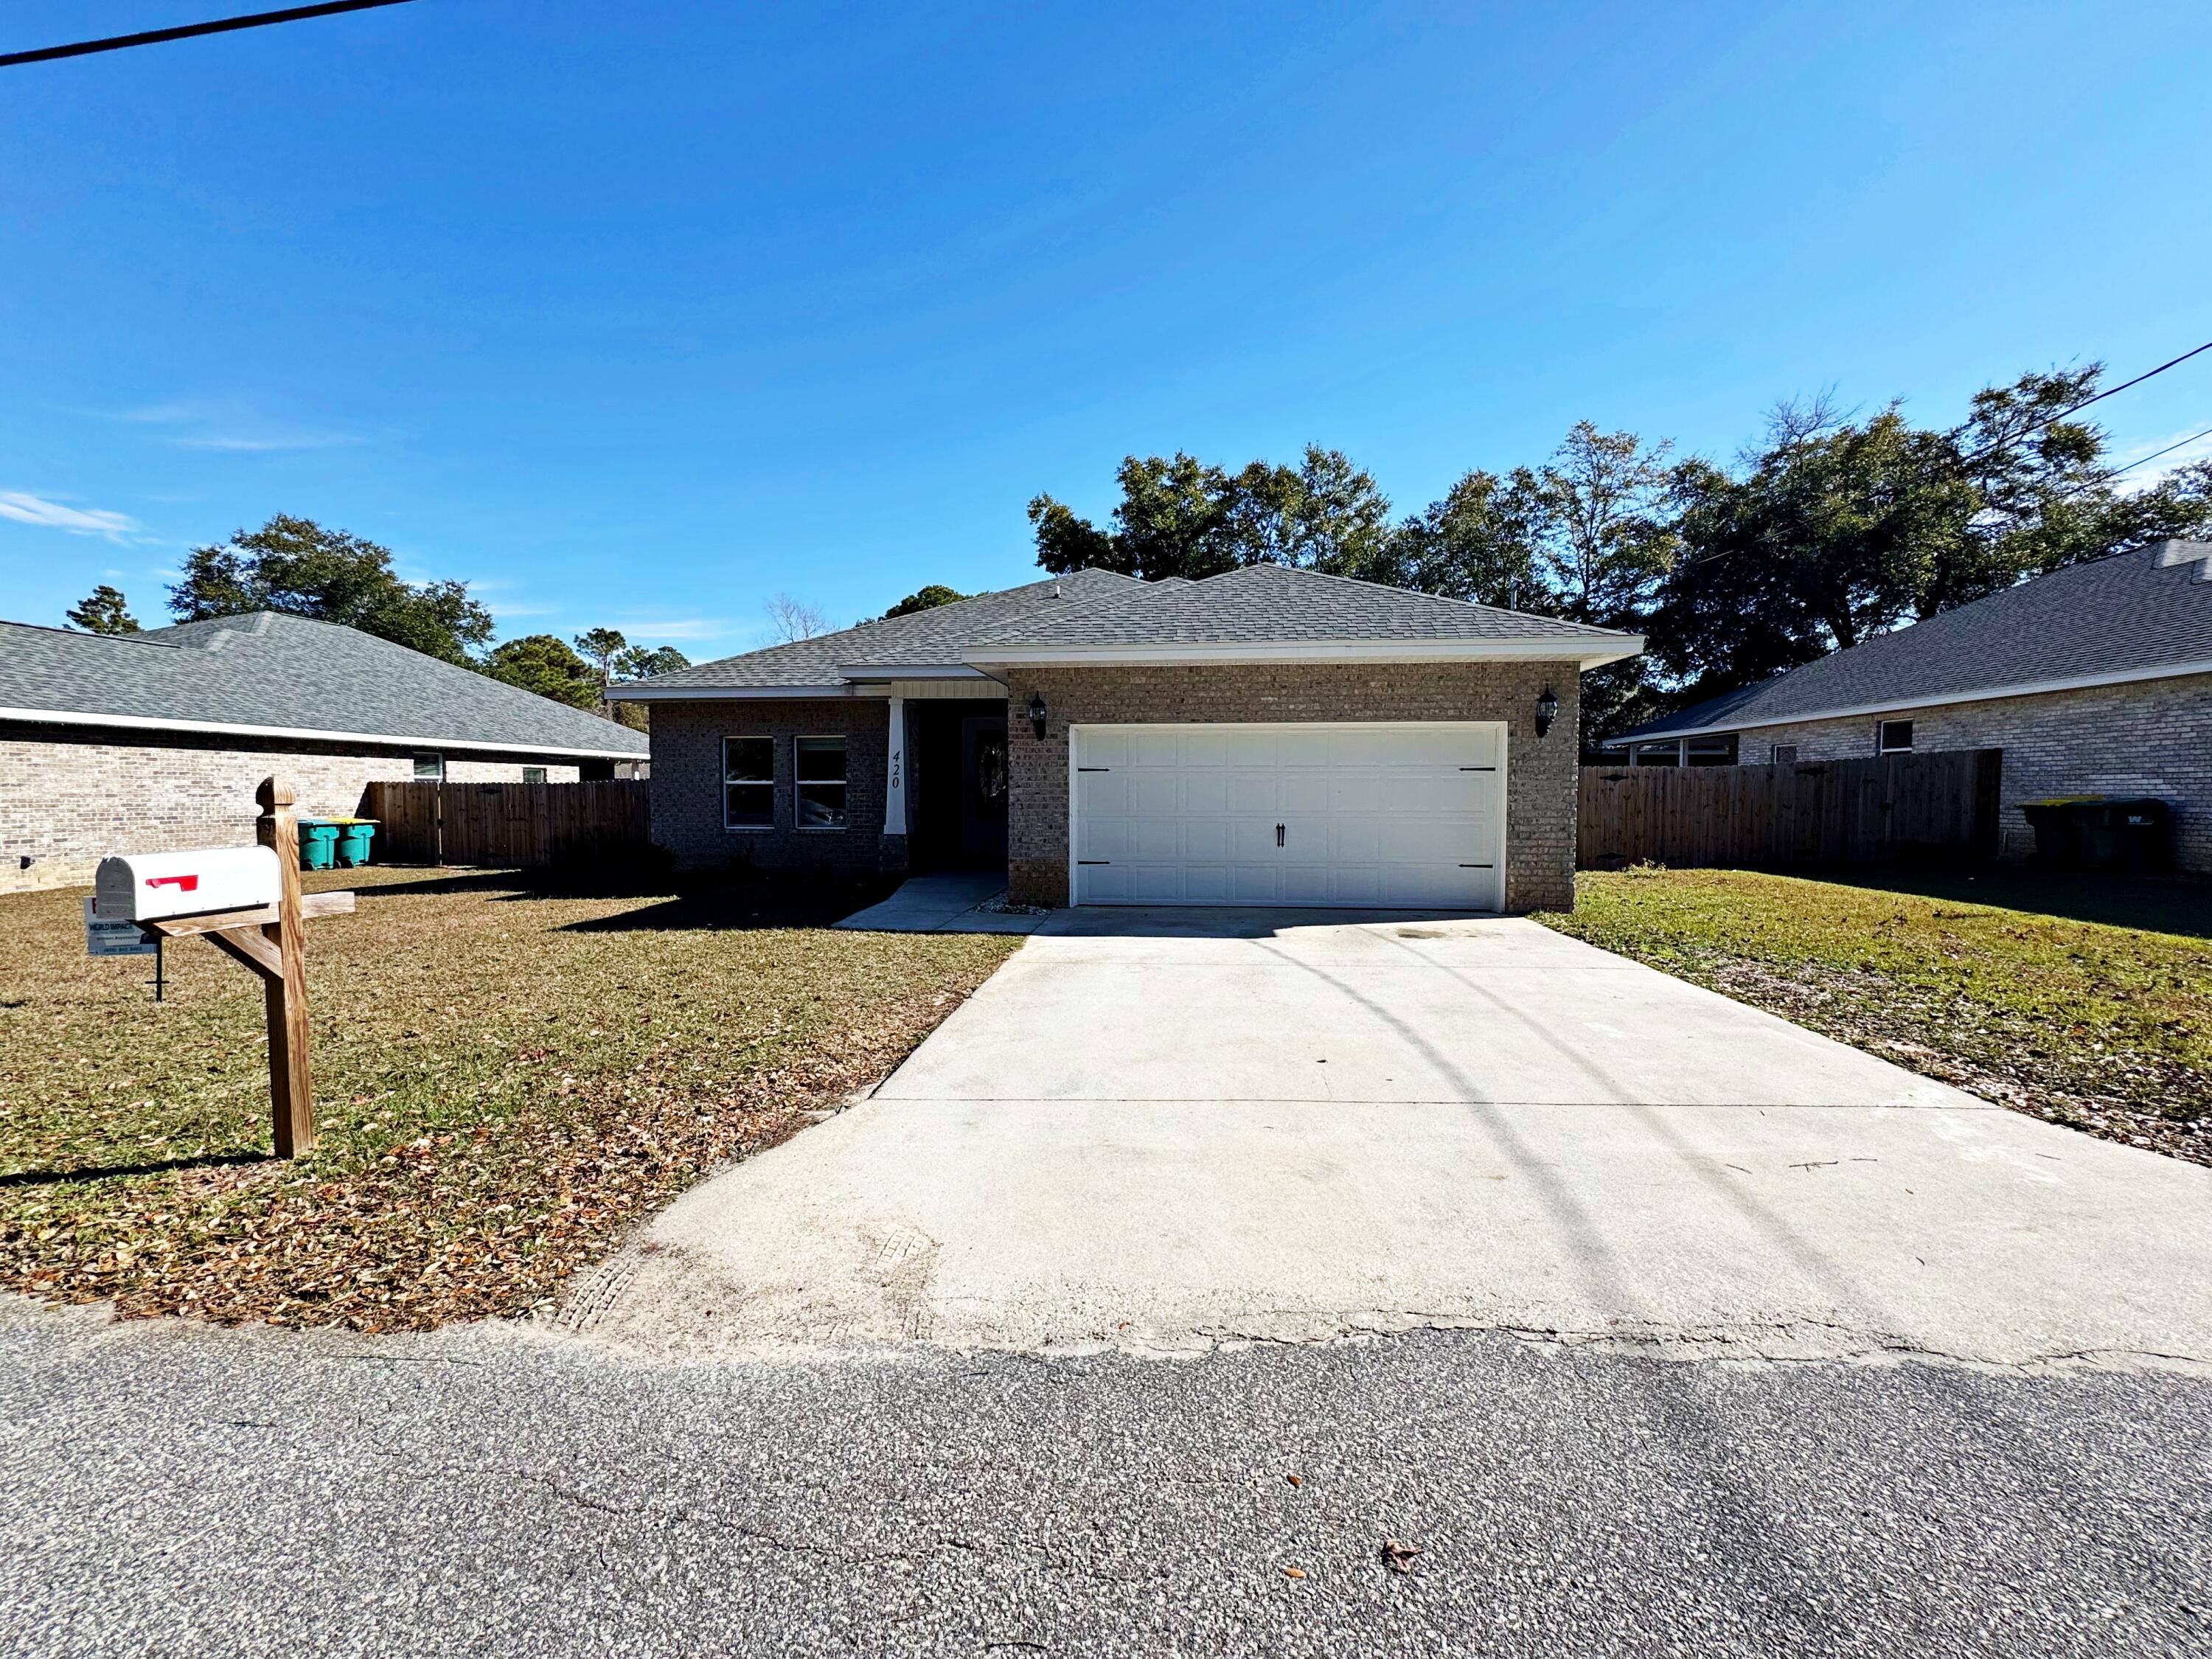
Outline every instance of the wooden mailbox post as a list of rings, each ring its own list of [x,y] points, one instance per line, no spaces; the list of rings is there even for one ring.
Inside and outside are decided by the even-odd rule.
[[[356,899],[351,891],[303,896],[301,883],[295,793],[274,777],[263,781],[255,795],[261,810],[256,840],[274,853],[279,869],[279,894],[275,904],[139,922],[143,933],[163,939],[200,935],[259,975],[264,983],[274,1146],[278,1158],[293,1158],[313,1150],[316,1136],[310,1060],[304,957],[304,920],[354,912]]]

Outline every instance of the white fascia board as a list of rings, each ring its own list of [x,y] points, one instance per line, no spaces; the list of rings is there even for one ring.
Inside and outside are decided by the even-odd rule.
[[[661,701],[683,702],[705,702],[757,699],[805,700],[852,697],[857,690],[851,684],[818,685],[715,687],[704,685],[656,688],[648,684],[629,688],[612,687],[606,695],[610,702],[645,702]]]
[[[504,743],[455,736],[397,735],[315,728],[300,728],[48,709],[0,708],[0,720],[69,726],[186,732],[198,734],[336,743],[358,743],[429,750],[465,750],[520,756],[641,761],[649,757],[640,750]]]
[[[1964,703],[1992,701],[2212,673],[2212,659],[2094,675],[1923,696],[1721,723],[1605,740],[1600,748],[1625,748],[1762,728],[1897,713]]]
[[[1572,639],[1462,641],[1271,641],[1231,644],[1167,644],[1095,646],[1004,646],[980,647],[966,659],[973,665],[988,669],[1026,665],[1140,665],[1362,662],[1510,661],[1573,661],[1583,671],[1641,654],[1645,642],[1641,635],[1615,635],[1584,645]]]
[[[977,679],[988,678],[978,670],[963,664],[914,665],[893,664],[866,664],[856,665],[840,665],[839,673],[847,679],[885,681],[946,678],[952,679]]]

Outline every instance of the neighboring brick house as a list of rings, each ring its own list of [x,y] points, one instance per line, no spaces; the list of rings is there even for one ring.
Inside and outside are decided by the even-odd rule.
[[[1609,740],[1639,764],[1697,763],[1707,757],[1743,763],[1812,763],[1888,753],[1987,748],[2002,749],[2001,851],[2019,857],[2033,850],[2021,802],[2088,793],[2163,799],[2173,814],[2175,863],[2185,871],[2212,872],[2212,543],[2171,542],[2058,570],[1735,692],[1707,701]]]
[[[259,612],[123,635],[103,635],[0,622],[0,892],[86,883],[107,854],[252,842],[254,833],[253,790],[261,778],[277,774],[294,786],[303,816],[356,814],[368,781],[441,776],[459,781],[574,781],[636,766],[647,753],[643,734],[349,628],[278,613]]]
[[[614,697],[652,704],[653,836],[684,862],[888,874],[957,866],[1006,870],[1013,899],[1036,903],[1273,904],[1518,911],[1572,904],[1580,671],[1639,652],[1636,636],[1308,572],[1261,565],[1197,581],[1146,582],[1092,569],[615,688]]]

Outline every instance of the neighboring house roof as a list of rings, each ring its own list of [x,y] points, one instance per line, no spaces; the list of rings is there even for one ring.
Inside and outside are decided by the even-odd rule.
[[[857,683],[927,678],[982,678],[989,667],[1029,662],[1341,660],[1534,657],[1593,664],[1636,654],[1643,642],[1635,635],[1282,567],[1255,565],[1194,582],[1174,578],[1150,583],[1095,568],[787,645],[708,663],[614,690],[616,698],[644,701],[690,697],[851,695]]]
[[[59,724],[311,739],[354,738],[436,748],[583,758],[643,758],[650,748],[644,734],[353,629],[286,614],[265,611],[110,636],[0,621],[0,718]]]
[[[1608,740],[1608,746],[1816,720],[2212,672],[2212,544],[2164,544],[2057,571],[1835,653],[1759,684],[1705,701]]]
[[[1255,565],[1171,588],[1154,586],[1118,603],[1094,606],[1001,632],[970,653],[974,662],[1315,659],[1339,656],[1402,659],[1407,656],[1572,658],[1590,665],[1636,654],[1643,643],[1637,635],[1360,580],[1273,565]]]

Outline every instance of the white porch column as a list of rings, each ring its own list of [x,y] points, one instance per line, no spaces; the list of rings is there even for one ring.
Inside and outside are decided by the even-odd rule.
[[[884,835],[907,836],[907,791],[903,753],[904,728],[903,715],[904,697],[895,693],[889,697],[889,743]]]

